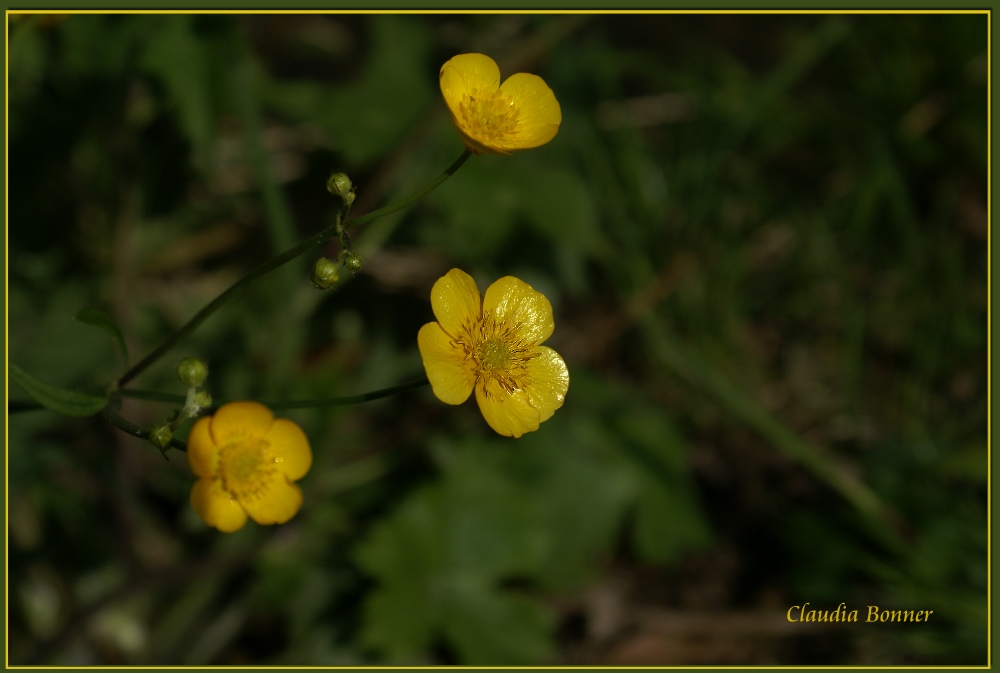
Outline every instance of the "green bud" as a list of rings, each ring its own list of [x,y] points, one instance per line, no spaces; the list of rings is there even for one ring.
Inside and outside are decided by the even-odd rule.
[[[208,369],[204,362],[196,358],[185,358],[178,364],[177,371],[179,377],[182,383],[189,387],[196,387],[201,385],[207,377],[208,373]]]
[[[210,394],[206,391],[198,391],[194,397],[195,403],[200,409],[204,409],[210,407],[212,404],[212,398]]]
[[[348,205],[352,204],[355,197],[355,193],[353,185],[349,177],[344,173],[334,173],[329,178],[327,184],[327,188],[330,193],[341,198]]]
[[[313,285],[318,289],[328,289],[339,280],[338,264],[335,262],[324,257],[320,257],[316,262],[313,269],[312,280]]]
[[[344,257],[344,264],[353,272],[359,271],[362,267],[363,261],[363,257],[353,252],[348,252]]]
[[[165,451],[169,446],[172,439],[172,432],[167,424],[162,424],[153,427],[150,432],[149,436],[149,440],[151,443],[162,451]]]

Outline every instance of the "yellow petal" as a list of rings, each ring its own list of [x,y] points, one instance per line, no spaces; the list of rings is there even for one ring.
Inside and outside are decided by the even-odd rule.
[[[469,135],[458,120],[453,117],[453,122],[466,148],[479,155],[487,154],[501,156],[509,156],[512,152],[496,147],[488,146]]]
[[[528,395],[522,389],[509,393],[493,381],[488,381],[483,385],[476,386],[476,398],[485,420],[497,433],[506,436],[520,437],[523,433],[537,430],[540,422],[540,412],[531,405]]]
[[[269,453],[273,456],[279,469],[289,480],[294,481],[300,479],[308,473],[312,462],[312,455],[309,441],[304,433],[298,425],[288,419],[277,419],[273,423],[264,438],[270,445]]]
[[[217,446],[222,447],[233,442],[249,438],[262,438],[267,432],[274,420],[272,412],[264,405],[254,402],[233,402],[222,406],[211,419],[211,434]]]
[[[511,96],[518,111],[518,132],[506,139],[502,146],[506,149],[527,149],[542,145],[550,141],[557,133],[562,120],[561,109],[553,92],[539,76],[525,73],[518,73],[507,79],[499,89],[505,95]]]
[[[563,405],[569,382],[568,370],[564,361],[555,351],[550,348],[542,346],[534,349],[537,355],[527,361],[528,381],[525,385],[525,390],[532,406],[540,412],[540,422],[547,420],[553,415],[554,411]]]
[[[222,488],[221,480],[215,479],[199,479],[192,488],[190,499],[191,504],[194,510],[205,523],[223,532],[233,532],[240,529],[246,524],[247,514],[231,495]]]
[[[481,318],[481,300],[479,290],[473,278],[458,268],[451,270],[434,284],[431,294],[431,303],[434,314],[441,328],[453,338],[457,338]]]
[[[474,53],[457,55],[445,63],[441,68],[439,84],[446,103],[452,111],[456,110],[458,104],[466,93],[477,90],[496,90],[500,83],[500,73],[497,64],[489,57],[482,54]]]
[[[467,358],[463,349],[454,343],[451,338],[443,331],[438,323],[427,323],[418,331],[418,346],[424,366],[435,396],[443,402],[455,405],[463,403],[471,394],[475,381],[475,364],[472,358]]]
[[[516,328],[516,335],[531,345],[540,344],[552,334],[554,326],[551,304],[546,297],[521,280],[508,275],[498,280],[489,287],[484,295],[483,308],[484,313],[492,312],[497,322]]]
[[[281,524],[291,519],[302,505],[302,492],[298,485],[290,482],[279,472],[274,478],[263,483],[261,489],[252,497],[241,499],[240,503],[252,519],[260,525]]]
[[[203,417],[197,421],[190,431],[187,442],[187,455],[190,467],[197,476],[204,478],[210,478],[216,475],[219,459],[219,450],[210,433],[211,417]]]

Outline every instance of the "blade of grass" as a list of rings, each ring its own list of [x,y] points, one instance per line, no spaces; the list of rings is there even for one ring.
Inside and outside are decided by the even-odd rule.
[[[781,452],[808,470],[842,496],[860,513],[881,542],[894,551],[902,552],[908,547],[895,529],[901,523],[898,515],[889,508],[869,486],[798,436],[721,373],[705,364],[671,335],[660,318],[649,316],[641,322],[642,329],[655,357],[664,365],[693,386],[710,395],[730,414],[755,430]]]

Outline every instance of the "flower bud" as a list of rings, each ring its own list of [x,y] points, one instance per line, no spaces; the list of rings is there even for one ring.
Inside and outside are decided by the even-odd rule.
[[[355,196],[354,187],[349,177],[344,173],[334,173],[329,178],[327,184],[327,188],[330,193],[341,198],[348,205],[353,203]]]
[[[163,424],[152,427],[148,438],[151,443],[162,451],[165,451],[170,445],[172,438],[172,432],[167,424]]]
[[[316,262],[313,269],[312,280],[313,285],[318,289],[328,289],[339,280],[338,264],[335,262],[324,257],[320,257]]]
[[[353,252],[348,252],[344,257],[344,264],[353,272],[359,271],[362,267],[363,261],[363,257]]]
[[[196,393],[194,398],[195,404],[201,409],[209,408],[212,404],[212,398],[210,394],[206,391],[200,391]]]
[[[179,377],[182,383],[189,387],[196,387],[201,385],[207,377],[208,373],[208,369],[204,362],[196,358],[185,358],[178,364],[177,371]]]

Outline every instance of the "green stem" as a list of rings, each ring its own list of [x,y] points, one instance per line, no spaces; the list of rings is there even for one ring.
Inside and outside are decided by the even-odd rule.
[[[388,215],[411,205],[441,184],[459,169],[471,155],[471,150],[465,150],[455,162],[441,174],[427,185],[406,198],[360,217],[348,221],[344,226],[345,231]]]
[[[379,399],[424,386],[430,384],[426,377],[421,378],[391,387],[353,396],[299,400],[273,401],[261,401],[261,403],[273,410],[316,408],[353,405]],[[123,397],[180,404],[185,402],[185,396],[141,390],[123,389],[117,392]],[[213,411],[226,402],[220,402],[212,407],[209,411]]]
[[[337,234],[338,221],[303,241],[294,247],[258,266],[207,305],[183,326],[173,333],[166,341],[127,371],[116,381],[121,388],[153,364],[182,339],[190,334],[213,313],[253,282],[306,252],[324,243]],[[421,198],[441,184],[462,166],[471,154],[467,149],[458,159],[441,174],[425,186],[404,199],[350,221],[344,226],[344,230],[361,225],[397,211],[410,205]]]
[[[110,404],[102,410],[102,415],[110,424],[129,435],[145,440],[149,440],[150,430],[132,423],[119,415],[113,410]],[[185,452],[187,447],[185,442],[175,439],[171,439],[170,446]]]
[[[174,404],[183,404],[186,400],[185,395],[177,395],[153,391],[130,389],[121,389],[117,393],[122,397],[144,400],[156,401]]]
[[[426,376],[422,378],[395,386],[359,395],[343,397],[307,400],[297,400],[266,402],[261,402],[273,410],[280,410],[343,406],[351,405],[375,400],[424,386],[430,384]]]

